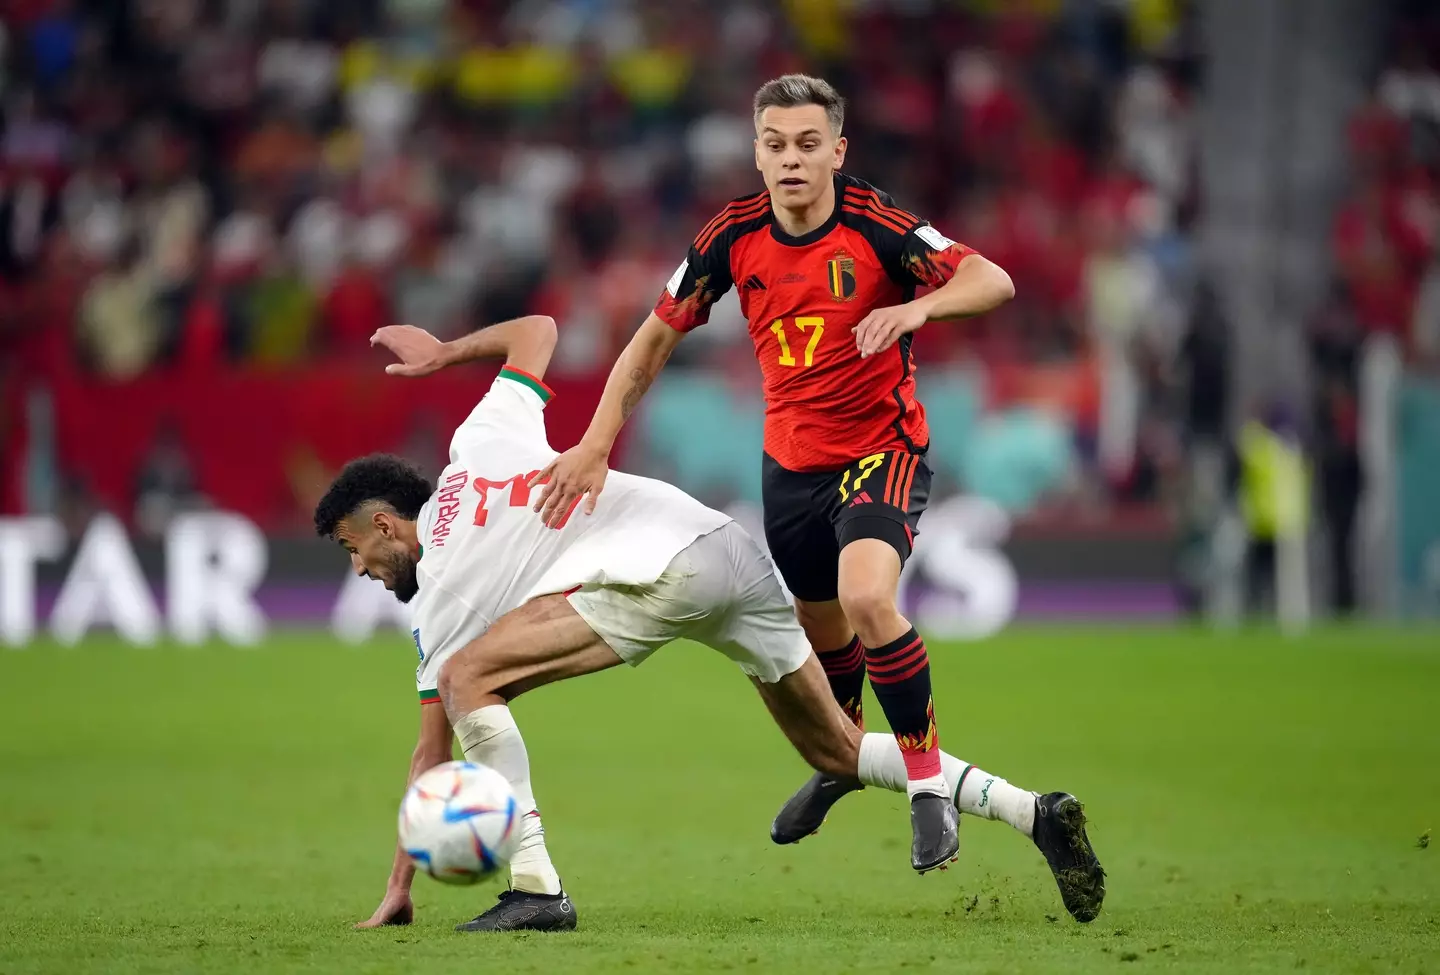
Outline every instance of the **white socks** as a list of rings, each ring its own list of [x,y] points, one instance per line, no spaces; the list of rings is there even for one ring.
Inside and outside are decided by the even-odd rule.
[[[942,772],[947,784],[945,794],[954,796],[955,805],[960,812],[984,818],[1001,820],[1028,837],[1033,831],[1035,794],[1015,787],[1005,780],[941,751]],[[906,767],[900,750],[892,735],[869,732],[863,736],[859,750],[858,777],[867,785],[909,794]]]
[[[1017,788],[1004,779],[971,765],[963,777],[955,798],[956,805],[960,812],[984,818],[1001,820],[1027,836],[1033,835],[1036,794]]]
[[[944,764],[942,758],[942,773],[929,778],[907,780],[905,790],[909,798],[913,799],[917,794],[926,793],[937,795],[943,797],[949,797],[951,793],[944,771]]]
[[[512,889],[533,893],[554,895],[561,892],[560,880],[545,847],[543,832],[531,785],[527,750],[517,725],[507,706],[493,705],[473,711],[456,722],[455,731],[466,759],[495,769],[509,781],[522,814],[522,841],[510,864]]]

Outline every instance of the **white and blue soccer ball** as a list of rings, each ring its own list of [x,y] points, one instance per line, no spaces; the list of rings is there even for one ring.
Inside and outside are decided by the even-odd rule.
[[[402,800],[399,815],[399,840],[417,869],[444,883],[463,885],[479,882],[505,867],[520,846],[522,814],[508,781],[499,772],[477,763],[451,761],[435,767],[416,779]]]

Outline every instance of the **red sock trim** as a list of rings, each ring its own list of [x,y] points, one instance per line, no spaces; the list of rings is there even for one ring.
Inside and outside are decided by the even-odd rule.
[[[902,657],[913,651],[915,647],[923,644],[923,638],[916,635],[912,641],[897,650],[882,654],[874,650],[868,650],[866,654],[869,665],[873,668],[877,666],[883,667],[889,663]]]
[[[863,668],[864,662],[864,648],[857,635],[846,646],[830,651],[816,652],[827,674],[834,675],[850,673]]]
[[[906,766],[908,779],[912,780],[932,778],[941,774],[942,770],[940,749],[936,748],[926,751],[905,750],[902,745],[902,757]]]
[[[849,674],[863,670],[865,661],[863,647],[859,645],[858,638],[851,646],[838,650],[821,653],[817,655],[827,675],[834,676]]]
[[[872,684],[881,684],[885,685],[899,683],[910,679],[929,666],[928,654],[921,653],[909,668],[898,673],[894,672],[879,674],[872,670],[869,675]]]
[[[901,673],[911,668],[917,663],[928,659],[928,654],[924,647],[919,647],[913,653],[902,659],[882,667],[872,667],[869,672],[872,677],[879,677],[882,681],[893,678],[896,674]]]

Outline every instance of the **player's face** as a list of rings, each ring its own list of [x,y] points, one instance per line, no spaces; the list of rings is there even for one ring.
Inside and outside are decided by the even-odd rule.
[[[343,520],[336,527],[335,538],[349,554],[353,570],[359,575],[380,580],[400,601],[408,603],[418,593],[417,560],[398,530],[398,518],[387,512],[374,512],[367,516],[359,514]]]
[[[823,108],[817,105],[805,105],[791,108],[769,107],[760,116],[755,146],[756,162],[774,202],[788,209],[801,210],[816,202],[830,185],[835,171],[841,167],[845,158],[846,140],[833,132]]]

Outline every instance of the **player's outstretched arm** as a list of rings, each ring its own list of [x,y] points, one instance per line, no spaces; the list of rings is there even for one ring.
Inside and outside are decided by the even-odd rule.
[[[446,367],[476,360],[504,357],[507,365],[542,379],[557,342],[556,322],[548,316],[533,315],[491,325],[449,342],[441,342],[425,330],[406,325],[384,326],[371,337],[371,344],[389,349],[400,361],[386,366],[387,375],[415,377],[428,375]]]
[[[961,260],[951,278],[940,287],[912,302],[924,312],[927,321],[932,321],[973,316],[991,311],[1014,297],[1015,288],[1007,272],[981,255],[972,253]]]
[[[915,331],[929,321],[968,317],[988,312],[1014,297],[1015,290],[1008,273],[979,254],[971,253],[962,259],[949,279],[933,291],[908,303],[874,310],[861,321],[854,332],[860,354],[865,357],[883,352],[902,336]]]
[[[578,444],[562,454],[532,479],[531,484],[547,482],[535,506],[545,523],[558,528],[577,499],[586,498],[585,514],[592,513],[608,472],[609,453],[620,431],[684,334],[671,326],[652,312],[642,324],[620,355],[608,378],[602,397],[586,433]]]
[[[406,785],[407,789],[421,774],[449,760],[451,756],[453,732],[443,707],[438,704],[422,704],[419,736],[412,758]],[[413,904],[409,894],[416,869],[404,849],[398,846],[384,897],[370,918],[355,925],[359,930],[395,925],[409,925],[413,920]]]

